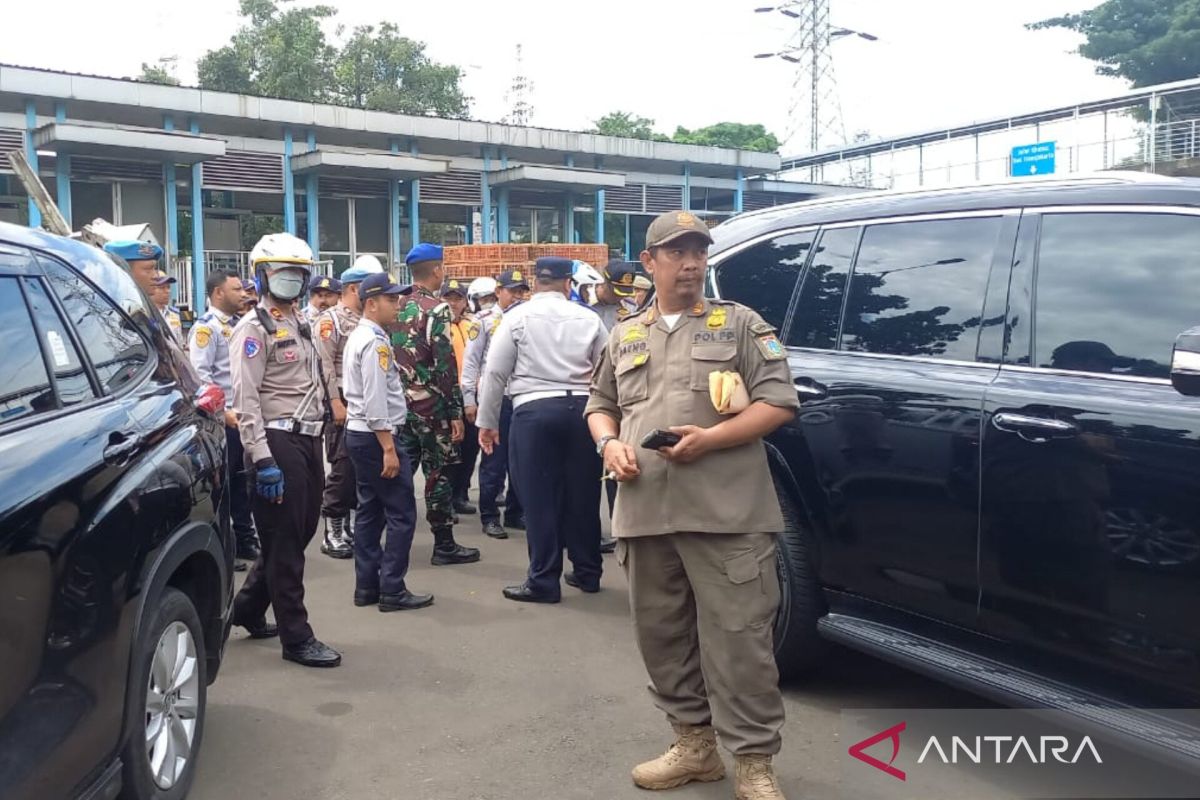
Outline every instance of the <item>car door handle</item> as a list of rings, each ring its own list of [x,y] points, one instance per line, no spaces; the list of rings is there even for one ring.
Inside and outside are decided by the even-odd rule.
[[[109,435],[109,443],[102,453],[106,463],[114,465],[125,464],[141,444],[141,437],[131,432],[114,432]]]
[[[794,386],[798,395],[803,400],[808,400],[823,399],[827,397],[828,391],[826,386],[810,378],[804,377],[794,378]]]
[[[1073,437],[1079,433],[1078,427],[1071,422],[1044,417],[1033,416],[1010,412],[999,412],[992,416],[992,423],[995,428],[1002,431],[1017,434],[1023,439],[1032,443],[1043,443],[1052,439],[1059,439]]]

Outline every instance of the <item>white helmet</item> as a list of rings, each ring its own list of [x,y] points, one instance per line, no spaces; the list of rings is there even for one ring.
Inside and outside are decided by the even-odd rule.
[[[604,282],[604,278],[590,265],[585,262],[578,260],[573,261],[574,268],[572,278],[573,283],[578,286],[598,285]]]
[[[352,269],[358,270],[369,274],[384,272],[384,268],[378,258],[373,255],[365,254],[357,257],[353,264]]]
[[[289,233],[275,233],[262,236],[250,253],[251,267],[256,267],[261,263],[288,264],[303,267],[311,271],[314,262],[312,250],[305,241]]]
[[[473,280],[469,285],[467,291],[467,295],[469,299],[475,299],[496,294],[498,286],[496,280],[490,277],[480,277]]]

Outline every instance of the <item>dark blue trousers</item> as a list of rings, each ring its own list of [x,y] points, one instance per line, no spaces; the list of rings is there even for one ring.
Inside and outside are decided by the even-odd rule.
[[[524,404],[515,410],[511,424],[510,451],[512,473],[528,504],[525,510],[527,542],[530,562],[527,581],[532,590],[555,598],[561,594],[562,555],[565,548],[580,584],[586,587],[598,586],[602,571],[599,511],[601,464],[583,414],[587,396],[575,396],[537,400]]]
[[[231,428],[226,425],[228,481],[230,496],[230,513],[232,520],[232,527],[237,543],[242,546],[255,543],[256,536],[252,520],[250,486],[246,470],[244,448],[237,428]]]
[[[502,402],[499,426],[500,446],[493,449],[492,455],[482,454],[479,470],[480,500],[479,505],[481,522],[485,524],[490,521],[500,521],[500,512],[496,499],[504,488],[506,476],[508,480],[508,486],[505,502],[505,517],[511,519],[521,517],[523,510],[518,494],[517,481],[510,468],[510,436],[513,411],[511,399],[506,396]]]
[[[354,554],[357,591],[378,591],[383,594],[397,594],[406,590],[405,577],[408,569],[417,516],[416,501],[408,457],[398,436],[392,436],[400,463],[400,470],[396,477],[389,479],[381,477],[383,466],[383,451],[375,434],[348,430],[345,434],[345,443],[355,471],[358,504],[354,540]],[[386,543],[380,546],[386,521]]]

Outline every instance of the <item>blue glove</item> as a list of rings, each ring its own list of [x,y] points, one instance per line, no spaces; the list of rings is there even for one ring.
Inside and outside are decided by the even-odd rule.
[[[284,495],[284,477],[282,471],[276,466],[272,465],[256,470],[256,491],[262,497],[270,501],[279,501]]]

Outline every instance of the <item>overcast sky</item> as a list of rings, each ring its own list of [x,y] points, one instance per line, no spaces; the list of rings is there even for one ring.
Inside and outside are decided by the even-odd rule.
[[[755,60],[752,55],[782,48],[794,23],[780,14],[756,14],[752,10],[773,0],[715,0],[686,4],[665,0],[541,2],[530,0],[448,0],[384,3],[373,0],[328,0],[339,9],[338,22],[348,27],[385,18],[398,24],[403,34],[426,42],[434,59],[463,65],[474,118],[496,121],[506,113],[505,95],[515,71],[515,44],[524,44],[524,72],[533,82],[534,124],[582,131],[608,110],[627,110],[654,119],[662,132],[725,121],[760,122],[781,137],[791,129],[793,67],[777,59]],[[1072,53],[1081,38],[1066,31],[1027,32],[1022,25],[1050,16],[1092,7],[1100,0],[832,0],[832,22],[879,36],[875,43],[847,37],[834,43],[835,66],[847,134],[866,129],[877,138],[1106,96],[1124,91],[1125,82],[1095,75],[1092,63]],[[142,62],[175,55],[182,82],[195,83],[195,62],[207,50],[225,44],[238,25],[237,0],[104,0],[60,0],[54,3],[7,3],[1,62],[113,76],[135,76]],[[803,150],[801,137],[784,154]]]

